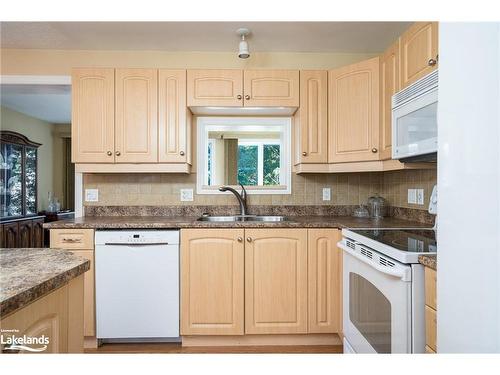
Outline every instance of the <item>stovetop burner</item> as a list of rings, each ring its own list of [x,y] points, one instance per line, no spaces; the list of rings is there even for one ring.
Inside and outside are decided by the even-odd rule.
[[[353,232],[392,247],[398,250],[407,252],[428,253],[428,252],[435,253],[437,250],[437,244],[435,232],[433,229],[384,229],[366,230],[350,230]]]

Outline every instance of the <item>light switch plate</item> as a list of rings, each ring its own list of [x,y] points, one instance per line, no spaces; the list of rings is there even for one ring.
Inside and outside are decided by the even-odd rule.
[[[417,196],[416,189],[408,189],[408,204],[416,204],[417,202]]]
[[[88,202],[98,202],[98,189],[85,189],[85,201]]]
[[[417,203],[417,204],[422,205],[424,205],[424,189],[416,189]]]
[[[183,201],[193,201],[193,189],[181,189],[180,192],[180,200]]]
[[[331,188],[323,188],[322,191],[322,197],[323,201],[330,201],[331,199]]]

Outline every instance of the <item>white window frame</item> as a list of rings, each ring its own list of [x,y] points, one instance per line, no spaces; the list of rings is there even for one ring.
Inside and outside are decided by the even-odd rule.
[[[280,181],[281,185],[269,187],[265,186],[244,186],[248,194],[253,195],[276,194],[291,194],[291,117],[197,117],[197,194],[232,194],[228,192],[218,192],[218,185],[212,186],[208,186],[208,166],[207,149],[209,140],[208,135],[209,130],[214,131],[233,130],[237,127],[243,126],[250,128],[267,129],[281,132],[280,141],[281,146],[280,151]],[[248,142],[254,141],[249,139]]]

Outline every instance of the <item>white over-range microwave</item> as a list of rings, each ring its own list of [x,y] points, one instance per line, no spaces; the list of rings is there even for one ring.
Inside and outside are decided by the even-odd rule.
[[[420,161],[435,161],[437,157],[437,119],[438,97],[438,70],[436,70],[412,84],[392,97],[392,159],[398,159],[403,162]]]

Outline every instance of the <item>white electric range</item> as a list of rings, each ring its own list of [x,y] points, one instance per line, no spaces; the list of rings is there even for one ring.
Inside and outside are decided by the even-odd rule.
[[[425,353],[425,325],[424,266],[418,263],[418,256],[422,254],[437,254],[437,245],[435,229],[342,229],[343,239],[338,245],[344,250],[343,263],[343,319],[344,353]]]

